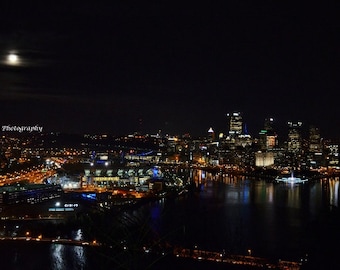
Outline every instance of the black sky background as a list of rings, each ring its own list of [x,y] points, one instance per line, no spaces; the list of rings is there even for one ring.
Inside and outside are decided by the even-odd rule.
[[[85,1],[20,3],[13,1],[1,4],[0,15],[0,114],[1,125],[40,125],[47,131],[56,131],[76,133],[102,133],[125,134],[136,131],[155,134],[158,130],[175,135],[189,133],[195,136],[206,135],[210,126],[217,132],[227,132],[227,122],[226,113],[237,110],[242,112],[250,134],[256,136],[262,127],[266,117],[274,117],[279,133],[285,136],[287,121],[302,121],[305,127],[312,125],[318,126],[324,138],[340,138],[339,100],[338,96],[339,80],[339,5],[336,1],[302,4],[286,1],[217,1],[203,3],[163,1],[119,1],[107,2]],[[18,53],[22,63],[17,66],[9,66],[4,62],[9,52]]]

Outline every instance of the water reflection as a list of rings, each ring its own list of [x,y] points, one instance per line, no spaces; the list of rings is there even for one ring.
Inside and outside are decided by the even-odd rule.
[[[164,206],[163,204],[164,202],[164,198],[162,198],[162,199],[158,201],[158,203],[153,204],[151,207],[151,214],[150,225],[153,236],[157,239],[161,230],[161,213]]]
[[[51,245],[50,249],[52,250],[50,252],[51,256],[51,260],[52,266],[51,264],[51,269],[58,270],[62,270],[66,269],[65,261],[64,260],[64,256],[63,252],[65,248],[65,246],[60,244],[54,244],[56,245]]]
[[[332,205],[338,207],[339,199],[339,177],[335,177],[337,178],[332,178],[328,180],[329,182],[329,194],[330,202],[329,200],[330,205]]]
[[[51,244],[50,247],[51,265],[51,269],[56,270],[80,269],[86,269],[87,260],[86,259],[86,253],[83,246],[77,246],[57,244]]]
[[[302,199],[300,195],[301,195],[301,189],[304,187],[302,186],[299,186],[295,187],[289,187],[287,190],[287,198],[286,205],[287,207],[296,208],[300,208],[301,206],[301,199]]]
[[[80,246],[74,246],[73,248],[72,246],[73,255],[72,257],[74,258],[73,263],[73,269],[85,269],[86,263],[86,255],[84,249],[84,247]]]
[[[339,178],[328,179],[296,185],[279,184],[269,181],[259,180],[219,173],[215,175],[197,170],[191,175],[197,190],[196,201],[190,202],[197,205],[186,212],[192,211],[192,216],[201,216],[201,220],[195,223],[189,221],[185,224],[186,240],[190,231],[192,235],[200,235],[199,239],[213,239],[215,247],[223,246],[227,250],[233,249],[242,252],[242,247],[248,246],[257,250],[261,250],[265,253],[278,253],[285,252],[289,255],[294,249],[296,253],[301,252],[303,246],[308,246],[302,239],[308,238],[305,234],[306,228],[318,218],[322,209],[329,208],[329,205],[339,206]],[[215,224],[210,224],[209,219],[216,219]],[[223,243],[223,235],[230,243]],[[218,212],[221,207],[223,215]]]
[[[282,184],[275,184],[269,181],[251,179],[223,174],[213,174],[199,170],[190,171],[195,186],[200,188],[177,199],[162,199],[125,212],[120,216],[125,233],[118,236],[125,240],[133,232],[134,243],[148,241],[150,236],[159,239],[169,240],[169,244],[178,244],[189,248],[196,244],[203,249],[212,250],[226,250],[227,252],[244,254],[250,248],[255,256],[267,256],[280,254],[283,258],[292,259],[303,254],[310,242],[306,241],[314,236],[310,231],[307,236],[306,228],[320,217],[320,211],[330,205],[339,206],[339,178],[322,179],[318,181],[293,186]],[[46,251],[49,269],[59,270],[74,269],[87,269],[93,258],[83,246],[65,246],[51,243],[48,256]],[[83,229],[78,229],[72,233],[72,238],[76,240],[85,240]],[[11,227],[2,225],[1,235],[10,235],[16,223]],[[20,253],[13,252],[10,258],[16,265],[20,263]],[[125,244],[131,244],[128,240]]]

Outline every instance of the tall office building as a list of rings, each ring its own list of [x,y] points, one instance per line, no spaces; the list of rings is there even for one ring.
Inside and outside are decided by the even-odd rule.
[[[227,114],[229,127],[229,136],[232,137],[237,137],[237,136],[242,134],[243,130],[243,125],[242,116],[240,112],[232,112],[234,113],[229,113]]]
[[[290,121],[286,124],[288,124],[288,145],[287,143],[288,151],[294,153],[295,153],[300,151],[302,146],[302,122],[298,121],[299,122],[292,122]]]
[[[266,118],[264,122],[264,128],[260,131],[259,136],[259,141],[261,150],[269,150],[273,149],[277,146],[278,142],[277,139],[277,135],[275,131],[274,132],[274,127],[273,122],[274,124],[274,119],[272,118]]]
[[[210,127],[208,131],[208,140],[212,142],[215,141],[215,133],[212,127]]]
[[[264,129],[268,131],[268,132],[270,131],[274,131],[274,120],[271,116],[270,118],[266,118],[264,124]]]
[[[322,151],[321,142],[321,137],[320,132],[318,128],[314,126],[310,126],[309,133],[309,151],[312,152],[320,152]]]
[[[336,141],[332,140],[333,141],[328,141],[325,146],[327,153],[327,162],[326,164],[329,168],[340,169],[340,143],[337,139]]]
[[[314,126],[310,126],[309,131],[309,138],[308,143],[309,141],[308,150],[309,150],[307,154],[307,163],[310,168],[318,168],[326,163],[324,158],[325,158],[323,154],[323,150],[320,132],[318,128]]]

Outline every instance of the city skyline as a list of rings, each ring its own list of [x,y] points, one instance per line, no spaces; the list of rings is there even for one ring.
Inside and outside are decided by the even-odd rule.
[[[308,125],[301,121],[286,121],[284,125],[278,125],[275,119],[271,117],[264,119],[262,127],[256,132],[248,132],[248,123],[244,121],[242,112],[238,112],[234,111],[229,114],[237,114],[241,116],[241,121],[235,125],[239,125],[239,132],[232,135],[233,131],[235,127],[231,127],[230,119],[226,116],[225,126],[222,130],[218,130],[211,126],[208,128],[203,129],[199,135],[187,133],[180,134],[176,134],[165,132],[162,130],[154,130],[146,131],[138,129],[127,133],[97,132],[79,132],[51,130],[47,130],[42,126],[37,124],[29,126],[5,124],[1,128],[1,133],[9,137],[19,135],[30,136],[38,133],[51,134],[56,134],[61,133],[67,135],[74,135],[83,136],[87,135],[110,136],[116,137],[132,135],[157,135],[161,137],[173,136],[178,137],[185,137],[189,136],[193,138],[206,138],[212,136],[209,134],[213,133],[214,140],[224,140],[231,136],[246,135],[250,135],[250,138],[257,139],[265,133],[269,132],[270,135],[275,135],[280,143],[287,141],[289,134],[292,125],[299,125],[298,129],[302,139],[309,139],[311,132],[316,132],[321,140],[331,140],[336,142],[340,138],[326,137],[317,125]]]
[[[27,4],[2,4],[0,36],[0,72],[1,125],[40,125],[47,131],[55,131],[75,133],[102,133],[125,134],[137,131],[152,133],[162,130],[166,133],[179,135],[187,133],[197,136],[204,136],[210,127],[219,132],[227,132],[227,112],[241,111],[249,133],[256,136],[263,127],[265,117],[274,117],[280,131],[285,131],[287,121],[302,121],[306,127],[316,125],[324,138],[340,138],[336,93],[339,82],[336,72],[337,61],[339,54],[336,38],[336,29],[340,26],[336,15],[338,6],[327,6],[309,4],[309,6],[260,2],[197,4],[193,6],[183,3],[179,6],[169,2],[157,3],[91,3],[83,0],[81,3]]]

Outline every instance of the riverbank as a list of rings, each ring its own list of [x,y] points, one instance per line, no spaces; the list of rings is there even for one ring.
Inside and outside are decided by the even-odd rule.
[[[154,261],[158,261],[155,266],[159,263],[163,265],[164,261],[168,261],[173,264],[180,263],[182,267],[187,264],[192,266],[199,261],[201,268],[204,264],[207,267],[212,267],[215,269],[228,265],[228,269],[231,265],[235,269],[276,269],[297,270],[301,269],[302,262],[296,262],[279,260],[275,262],[265,258],[256,257],[249,255],[226,254],[223,252],[219,252],[196,249],[191,249],[179,247],[168,247],[159,248],[143,246],[137,251],[136,257],[146,257],[150,262]],[[14,243],[30,245],[44,245],[48,244],[59,245],[65,245],[85,247],[97,247],[102,249],[98,251],[104,254],[113,247],[104,246],[95,240],[91,241],[91,242],[79,240],[58,238],[45,238],[41,236],[33,237],[26,235],[27,236],[15,237],[0,237],[0,243],[9,244]],[[117,251],[117,247],[114,247],[115,252],[129,252],[130,248],[131,247],[123,246]]]

